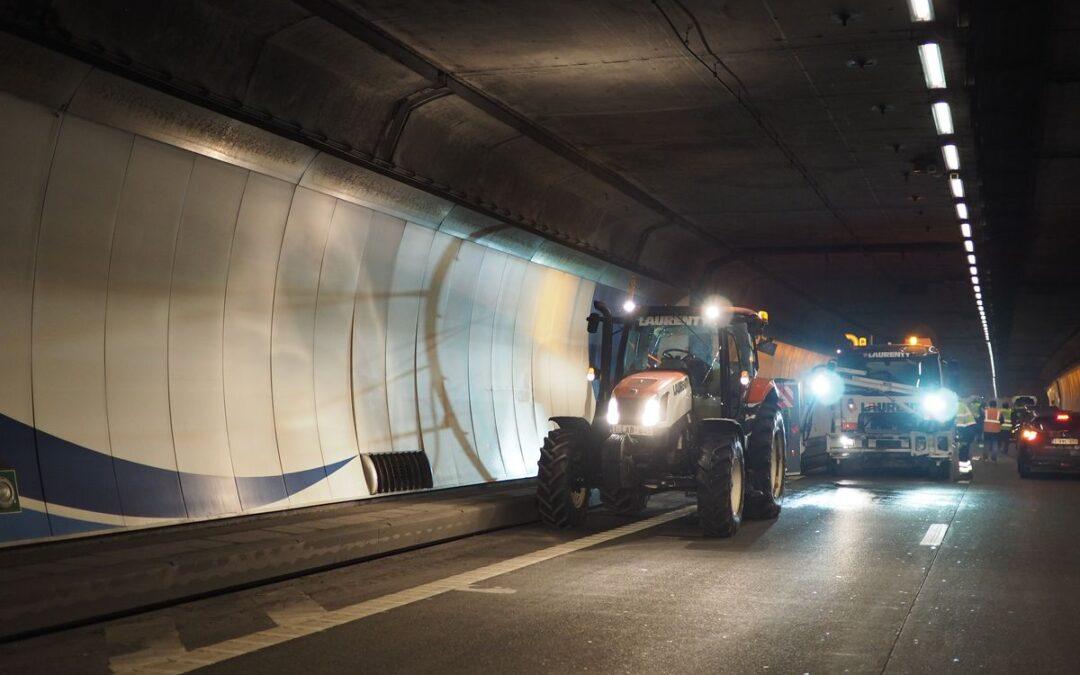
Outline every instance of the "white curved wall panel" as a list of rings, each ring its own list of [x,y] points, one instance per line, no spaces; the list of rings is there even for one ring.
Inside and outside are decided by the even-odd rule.
[[[186,514],[179,478],[171,424],[168,356],[170,286],[178,232],[194,160],[190,153],[136,136],[130,155],[112,241],[105,329],[105,368],[109,432],[113,457],[128,461],[115,464],[121,508],[130,517],[174,517]],[[147,475],[153,475],[153,501],[147,501]],[[134,469],[140,464],[156,468],[161,472],[145,472]]]
[[[531,468],[526,467],[522,451],[516,411],[518,406],[515,399],[514,372],[515,336],[519,330],[518,321],[520,313],[519,303],[529,263],[521,259],[507,256],[501,284],[493,326],[491,358],[493,407],[496,431],[507,478],[519,478],[530,474]]]
[[[396,254],[401,244],[406,222],[395,217],[375,212],[372,219],[362,261],[354,307],[352,332],[351,363],[353,406],[358,449],[362,452],[385,452],[393,449],[389,415],[386,364],[389,297],[388,290],[392,284]]]
[[[356,460],[359,452],[353,415],[351,371],[349,367],[355,299],[362,261],[373,213],[370,209],[338,200],[326,241],[318,287],[315,322],[314,365],[316,410],[324,466],[341,467],[328,475],[328,486],[333,499],[350,498],[366,495],[367,489],[361,462]]]
[[[586,322],[595,283],[374,209],[340,183],[331,194],[0,94],[0,199],[3,203],[0,303],[0,469],[16,468],[24,507],[18,518],[0,513],[0,543],[116,527],[151,525],[370,496],[359,455],[372,452],[425,450],[439,488],[534,475],[539,448],[552,415],[581,415],[588,409]]]
[[[325,472],[317,419],[314,366],[315,320],[319,279],[328,235],[337,200],[326,195],[299,187],[293,199],[279,257],[272,327],[272,365],[273,395],[278,443],[288,494],[293,505],[329,499],[329,488],[320,480],[311,485],[304,478],[307,471]]]
[[[513,338],[513,351],[512,364],[514,412],[517,425],[518,440],[523,464],[523,475],[530,475],[534,472],[543,436],[538,430],[536,422],[534,379],[534,348],[536,344],[536,326],[537,310],[541,305],[543,285],[548,268],[535,264],[529,264],[526,269],[516,307],[516,321]]]
[[[427,292],[423,285],[429,252],[436,234],[431,230],[409,222],[405,228],[398,250],[389,291],[387,318],[386,359],[386,381],[390,429],[393,449],[397,451],[414,451],[423,449],[418,416],[417,397],[417,333],[420,308]],[[434,470],[437,459],[429,457]]]
[[[178,470],[188,512],[191,517],[231,514],[240,510],[227,431],[222,363],[222,342],[227,271],[238,213],[249,172],[213,159],[197,157],[192,168],[178,234],[172,273],[168,344],[171,415]]]
[[[469,326],[469,386],[468,390],[476,456],[487,473],[495,480],[506,478],[508,474],[505,462],[500,451],[500,443],[495,416],[494,378],[496,369],[493,364],[495,347],[495,329],[499,299],[509,255],[493,249],[483,249],[482,259],[480,263]]]
[[[0,248],[0,334],[0,467],[14,469],[25,503],[33,502],[37,509],[24,508],[19,514],[7,514],[1,530],[9,534],[0,538],[23,539],[47,536],[51,533],[44,503],[34,431],[31,361],[33,295],[36,251],[43,201],[61,119],[45,108],[0,93],[0,144],[0,202],[4,214],[0,224],[3,244]]]
[[[33,362],[35,425],[45,495],[88,493],[94,498],[85,505],[108,514],[108,524],[124,525],[114,472],[108,471],[111,449],[106,408],[105,375],[105,318],[110,250],[121,190],[133,140],[131,135],[69,116],[62,123],[41,218],[34,291]],[[50,510],[53,533],[77,532],[77,511],[60,509],[60,500],[51,500],[58,506]],[[95,449],[95,456],[71,453],[69,444]]]
[[[267,176],[252,174],[248,178],[240,208],[230,254],[229,273],[226,287],[223,341],[223,371],[226,415],[231,453],[241,506],[246,512],[287,500],[281,460],[278,450],[272,393],[271,354],[271,333],[276,279],[282,240],[295,186]]]

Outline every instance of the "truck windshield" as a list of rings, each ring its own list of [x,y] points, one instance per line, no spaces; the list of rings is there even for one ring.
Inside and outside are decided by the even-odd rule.
[[[913,355],[895,351],[891,356],[878,356],[870,357],[859,354],[849,354],[838,363],[841,367],[864,371],[867,378],[923,388],[935,388],[941,386],[940,364],[938,355]]]
[[[636,326],[632,327],[628,336],[624,366],[624,373],[631,373],[654,369],[684,370],[690,375],[691,384],[697,387],[704,383],[710,373],[719,369],[719,330],[714,326],[704,325],[694,317],[643,317]],[[665,319],[662,326],[657,319]]]

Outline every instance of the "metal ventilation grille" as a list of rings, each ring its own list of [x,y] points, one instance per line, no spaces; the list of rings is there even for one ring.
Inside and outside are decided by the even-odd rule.
[[[413,451],[409,452],[390,452],[365,454],[361,455],[370,494],[381,494],[433,488],[433,479],[429,461],[424,451]]]

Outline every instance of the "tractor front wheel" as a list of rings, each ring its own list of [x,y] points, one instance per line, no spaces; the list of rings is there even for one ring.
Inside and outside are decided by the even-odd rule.
[[[545,439],[538,464],[537,491],[537,508],[541,521],[547,526],[562,529],[577,527],[584,523],[588,511],[589,489],[585,480],[585,457],[588,447],[588,431],[583,429],[564,429],[552,430]]]
[[[699,523],[705,537],[729,537],[735,534],[742,520],[745,487],[742,443],[739,437],[733,434],[707,434],[703,439],[696,474]]]
[[[650,494],[641,488],[624,488],[612,491],[608,490],[601,490],[601,501],[616,514],[626,516],[636,515],[646,508]]]

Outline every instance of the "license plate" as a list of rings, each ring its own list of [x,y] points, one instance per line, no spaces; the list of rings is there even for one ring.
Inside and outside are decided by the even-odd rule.
[[[1056,445],[1076,445],[1080,444],[1080,440],[1073,438],[1056,438],[1051,440],[1051,444]]]

